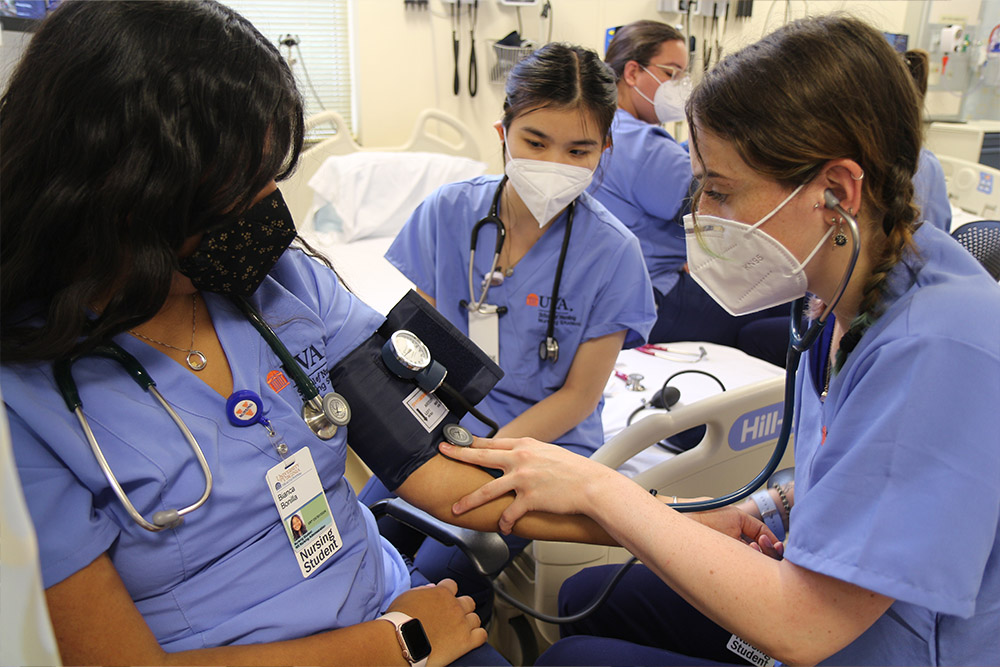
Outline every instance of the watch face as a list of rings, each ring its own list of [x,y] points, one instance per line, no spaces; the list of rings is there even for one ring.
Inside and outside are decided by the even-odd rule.
[[[411,619],[405,623],[399,628],[410,655],[411,662],[418,662],[428,657],[431,651],[431,646],[421,623],[418,619]]]
[[[405,330],[399,330],[390,337],[395,355],[398,360],[413,370],[422,370],[431,362],[431,356],[429,350],[415,334]]]

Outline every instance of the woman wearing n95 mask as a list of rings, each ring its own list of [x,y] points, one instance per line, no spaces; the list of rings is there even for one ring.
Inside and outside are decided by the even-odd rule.
[[[505,473],[453,507],[458,514],[492,498],[517,495],[500,520],[502,530],[515,527],[526,509],[592,517],[639,560],[595,615],[563,630],[564,638],[535,664],[605,665],[769,664],[932,665],[997,664],[1000,660],[1000,468],[995,413],[1000,394],[1000,289],[975,258],[940,229],[919,221],[912,180],[920,154],[921,125],[916,90],[901,61],[878,30],[852,17],[835,15],[798,20],[720,62],[695,89],[687,107],[695,172],[700,182],[693,215],[685,219],[691,271],[721,305],[734,312],[749,312],[811,293],[832,310],[825,332],[803,355],[795,380],[794,494],[778,490],[777,508],[789,536],[782,546],[749,534],[740,506],[683,515],[661,502],[669,487],[656,496],[604,466],[528,439],[477,441],[467,450],[441,445],[443,454]],[[577,612],[608,573],[597,570],[573,576],[562,587],[559,613]]]
[[[739,347],[738,332],[746,323],[774,313],[761,313],[737,318],[718,306],[688,273],[682,216],[688,212],[692,175],[689,152],[660,125],[684,120],[684,107],[691,90],[687,41],[673,26],[645,19],[618,28],[604,59],[617,76],[618,107],[612,127],[615,147],[602,155],[600,174],[588,190],[639,238],[658,308],[657,321],[650,333],[650,342],[705,341]],[[784,357],[767,359],[782,365]],[[776,314],[787,315],[787,307]]]
[[[655,316],[649,280],[635,236],[586,191],[610,138],[609,130],[615,110],[615,77],[593,51],[558,43],[543,47],[514,67],[507,80],[503,119],[495,124],[505,160],[505,174],[478,178],[441,187],[418,207],[385,255],[445,317],[480,345],[467,304],[480,296],[484,279],[490,284],[484,303],[501,308],[494,325],[498,340],[498,363],[506,375],[477,407],[500,426],[499,435],[543,437],[587,456],[603,444],[602,394],[620,349],[643,344]],[[481,225],[469,287],[470,240],[478,223],[494,210],[507,231],[497,264],[494,268],[496,224]],[[558,358],[541,358],[540,345],[547,342],[552,306],[556,306],[552,336],[558,343]],[[369,503],[388,493],[373,480],[361,495]],[[488,429],[473,418],[462,421],[476,435],[485,435]],[[423,564],[434,544],[423,545],[416,561]],[[480,601],[485,603],[493,596],[487,585]],[[452,558],[446,554],[433,557],[444,564]],[[511,545],[513,554],[523,548],[524,542]],[[461,580],[462,574],[449,570],[448,576]],[[553,297],[557,274],[559,278],[558,298]]]

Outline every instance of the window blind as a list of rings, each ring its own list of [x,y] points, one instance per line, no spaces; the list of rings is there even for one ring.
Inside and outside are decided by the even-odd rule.
[[[351,52],[349,34],[349,0],[297,0],[293,2],[282,0],[221,0],[252,23],[263,35],[277,45],[281,53],[289,62],[303,98],[307,117],[325,109],[335,111],[341,115],[353,130],[355,124],[353,117]],[[330,126],[321,126],[312,131],[309,135],[316,138],[334,132]],[[287,36],[298,39],[298,45],[288,47],[280,43]]]

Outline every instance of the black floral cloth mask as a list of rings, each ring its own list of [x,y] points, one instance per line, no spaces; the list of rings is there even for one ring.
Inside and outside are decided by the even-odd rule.
[[[275,190],[236,218],[206,232],[195,252],[179,261],[180,272],[189,278],[194,286],[200,290],[229,295],[248,296],[255,292],[296,235],[294,222],[279,190]]]

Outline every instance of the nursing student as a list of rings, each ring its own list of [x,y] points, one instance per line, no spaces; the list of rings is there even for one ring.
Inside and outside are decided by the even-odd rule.
[[[858,19],[833,15],[796,21],[720,62],[694,91],[687,107],[698,189],[693,215],[685,218],[690,268],[721,303],[763,308],[811,293],[818,309],[833,307],[832,337],[807,351],[795,377],[795,495],[789,498],[788,539],[780,545],[758,538],[754,549],[744,543],[738,508],[719,510],[715,527],[679,513],[613,470],[532,439],[477,440],[469,450],[441,445],[447,455],[505,473],[456,505],[456,514],[513,491],[518,499],[502,514],[501,530],[515,527],[525,510],[543,510],[593,518],[645,565],[633,568],[601,609],[543,655],[536,664],[599,665],[742,663],[765,664],[763,654],[787,664],[903,665],[1000,664],[1000,462],[996,421],[1000,386],[1000,289],[972,255],[932,224],[919,224],[912,183],[922,147],[918,92],[902,61],[879,32]],[[574,612],[600,576],[585,571],[564,584],[560,612]],[[748,259],[759,256],[759,270],[744,279],[739,275]],[[857,219],[858,239],[844,215]],[[827,207],[832,194],[841,208]]]
[[[492,349],[505,375],[478,408],[500,425],[499,436],[531,436],[555,442],[587,455],[603,444],[602,393],[620,350],[643,344],[654,317],[652,295],[641,288],[649,284],[636,237],[586,192],[610,135],[616,92],[614,75],[591,50],[563,44],[549,44],[517,64],[507,78],[502,119],[495,124],[505,163],[504,176],[486,176],[441,187],[417,208],[385,255],[454,324],[490,353],[490,343],[477,335],[479,313],[469,313],[469,301],[480,301],[484,280],[488,283],[484,303],[501,311],[490,323],[499,342]],[[493,213],[499,218],[506,232],[496,267],[492,265],[498,224],[479,225],[470,295],[470,244],[478,223]],[[477,434],[486,434],[486,428],[469,416],[464,423]],[[559,354],[548,353],[548,338],[556,340]]]
[[[378,534],[373,518],[344,477],[348,425],[322,440],[301,419],[302,399],[281,371],[283,363],[236,304],[240,297],[261,314],[293,356],[313,360],[305,370],[325,395],[332,366],[373,333],[384,319],[344,289],[333,270],[291,244],[296,230],[275,183],[291,171],[302,147],[303,109],[292,75],[278,49],[241,17],[218,2],[64,2],[40,25],[0,102],[0,202],[2,383],[17,468],[37,536],[47,604],[64,664],[313,664],[392,665],[499,664],[469,598],[457,595],[454,581],[427,582]],[[487,473],[429,451],[396,492],[442,518],[460,494],[489,480]],[[90,352],[112,344],[134,357],[201,448],[213,485],[169,412],[131,378],[127,365]],[[539,516],[534,535],[560,534],[569,539],[606,539],[594,523]],[[56,384],[54,362],[77,358],[71,370],[82,404],[82,421],[68,408],[69,392]],[[251,394],[266,422],[235,422],[231,397]],[[85,420],[123,492],[120,501],[84,435]],[[504,503],[465,525],[482,529],[494,526]],[[299,515],[307,532],[296,540],[285,508]],[[206,500],[174,526],[168,510],[196,504]]]
[[[684,120],[684,106],[691,89],[687,40],[677,29],[659,21],[641,20],[618,28],[604,58],[616,75],[618,100],[612,128],[614,145],[603,154],[597,176],[588,190],[638,237],[653,286],[658,318],[649,335],[650,342],[705,341],[737,347],[739,329],[750,321],[768,315],[764,313],[737,318],[718,305],[689,275],[682,217],[689,211],[692,173],[689,153],[661,125]],[[768,359],[781,364],[783,359]]]
[[[603,444],[603,391],[620,349],[642,344],[656,316],[649,281],[637,238],[586,191],[604,148],[609,145],[616,93],[614,75],[592,50],[553,42],[516,64],[507,78],[502,119],[495,124],[505,163],[505,175],[481,177],[441,187],[418,206],[385,255],[450,322],[492,354],[506,375],[477,407],[499,425],[498,437],[529,436],[552,441],[587,457]],[[459,550],[426,541],[414,560],[421,569],[457,579],[460,590],[473,596],[484,619],[491,611],[492,591]],[[369,504],[389,493],[376,478],[359,495]],[[417,550],[397,530],[384,529],[405,552]],[[488,428],[469,416],[463,422],[474,434],[486,435]],[[527,544],[523,539],[507,540],[513,557]],[[505,233],[498,261],[493,261],[501,226]],[[470,242],[477,235],[474,262],[470,268]],[[551,341],[556,340],[558,354],[550,354]]]

